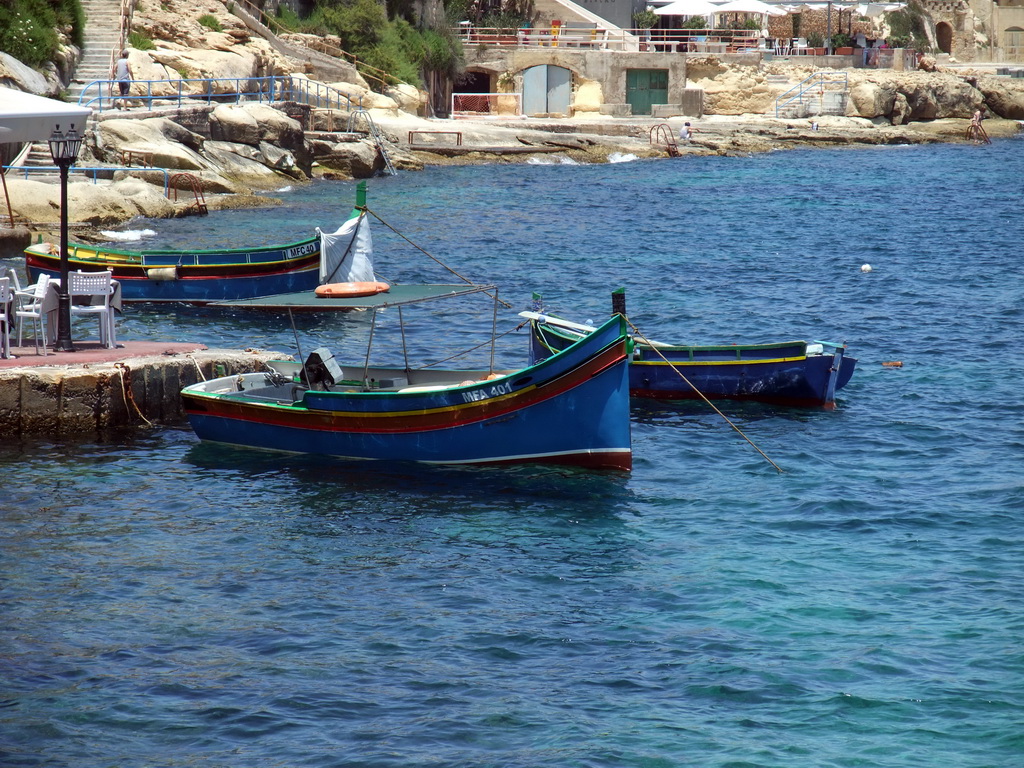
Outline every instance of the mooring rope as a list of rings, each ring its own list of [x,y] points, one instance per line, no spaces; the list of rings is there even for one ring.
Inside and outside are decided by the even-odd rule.
[[[769,457],[738,427],[695,386],[689,381],[679,368],[666,358],[654,343],[647,339],[627,317],[626,321],[632,329],[635,338],[646,344],[666,363],[670,366],[691,389],[721,417],[770,464],[780,473],[784,471]]]
[[[526,320],[507,331],[481,343],[454,354],[444,359],[429,363],[422,366],[423,369],[430,368],[463,356],[510,334],[523,328],[530,320]]]
[[[201,367],[192,354],[187,354],[186,357],[193,362],[196,368],[198,373],[201,380],[205,382],[206,380],[205,374],[203,372]]]
[[[130,403],[136,414],[151,428],[153,425],[143,414],[138,406],[130,389],[126,387],[125,380],[125,373],[131,374],[131,369],[126,364],[118,362],[113,365],[120,375],[120,380],[122,391],[123,400],[127,408]]]
[[[372,215],[385,226],[436,263],[456,276],[468,284],[473,285],[473,281],[467,278],[441,261],[426,250],[411,240],[392,226],[377,214],[368,208],[362,209]],[[495,296],[491,296],[498,302],[507,308],[512,308],[511,304]]]

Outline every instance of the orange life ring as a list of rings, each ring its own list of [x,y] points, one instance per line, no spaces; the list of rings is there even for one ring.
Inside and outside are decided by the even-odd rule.
[[[390,290],[390,285],[383,282],[346,282],[320,285],[315,290],[315,296],[323,298],[349,298],[369,296]]]

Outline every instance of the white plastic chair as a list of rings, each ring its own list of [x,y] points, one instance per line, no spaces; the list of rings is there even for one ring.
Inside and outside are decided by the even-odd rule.
[[[68,292],[71,299],[71,315],[97,315],[100,323],[99,331],[101,344],[108,349],[116,346],[115,337],[114,310],[110,302],[113,289],[111,271],[97,272],[71,271],[68,276]],[[90,304],[76,304],[74,300],[76,296],[98,297],[102,298],[102,303]]]
[[[15,313],[17,322],[17,338],[18,347],[22,346],[24,319],[32,319],[36,351],[38,355],[41,346],[43,356],[47,354],[44,326],[45,313],[43,311],[43,302],[50,278],[45,274],[41,274],[38,280],[35,284],[24,290],[19,289],[15,291],[17,302]]]
[[[6,359],[11,357],[10,346],[10,333],[11,307],[14,298],[14,294],[11,288],[11,280],[8,276],[0,279],[0,357]]]
[[[792,53],[798,55],[803,54],[807,54],[810,47],[806,38],[801,37],[799,38],[793,38]]]

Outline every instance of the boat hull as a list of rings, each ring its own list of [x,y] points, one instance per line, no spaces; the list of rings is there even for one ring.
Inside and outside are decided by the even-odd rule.
[[[131,252],[77,245],[69,245],[69,270],[111,271],[114,279],[120,282],[123,302],[167,302],[201,304],[218,301],[227,301],[315,289],[319,281],[320,241],[318,237],[289,244],[263,248],[214,251],[149,251]],[[26,266],[31,281],[36,281],[41,273],[54,278],[60,278],[60,258],[55,247],[43,242],[25,250]]]
[[[768,344],[688,346],[635,344],[629,365],[630,392],[633,397],[657,399],[699,399],[702,395],[710,399],[748,400],[790,406],[828,406],[834,404],[835,393],[848,383],[856,366],[856,359],[846,356],[844,346],[796,341]],[[572,342],[574,337],[558,328],[534,320],[531,324],[531,360],[539,360]]]
[[[594,342],[577,344],[536,365],[489,380],[468,382],[451,386],[404,387],[387,391],[361,390],[355,387],[329,391],[306,391],[299,400],[289,401],[288,384],[279,387],[268,383],[272,374],[247,374],[241,377],[243,390],[237,391],[239,377],[226,377],[185,388],[182,395],[189,420],[199,439],[266,449],[360,459],[456,464],[544,463],[602,469],[631,469],[626,329],[617,320],[603,326]],[[280,395],[279,401],[268,401],[273,391]]]

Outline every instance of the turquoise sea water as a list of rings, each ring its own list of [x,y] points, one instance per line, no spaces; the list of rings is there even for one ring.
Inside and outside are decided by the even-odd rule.
[[[496,282],[513,306],[498,322],[510,329],[537,290],[549,308],[586,321],[607,314],[611,288],[626,286],[631,320],[654,339],[711,343],[806,338],[845,341],[861,363],[834,412],[727,404],[722,410],[785,471],[781,475],[701,403],[651,403],[634,409],[634,472],[603,474],[532,467],[437,469],[314,460],[200,445],[187,427],[144,430],[79,441],[3,440],[0,660],[0,764],[22,766],[512,766],[1000,768],[1024,765],[1024,410],[1023,139],[991,145],[875,148],[584,166],[556,164],[433,169],[370,181],[370,207],[398,230],[470,278]],[[353,203],[352,183],[296,185],[271,209],[135,224],[171,247],[283,241],[338,224]],[[202,309],[131,310],[120,321],[119,337],[201,341],[214,346],[296,350],[291,327],[267,316]],[[463,346],[490,328],[490,306],[412,314],[413,338],[430,353]],[[340,355],[369,331],[364,317],[298,319],[302,345],[329,344]],[[376,228],[379,271],[404,277],[428,263]],[[506,364],[524,361],[528,341],[521,331],[505,337],[498,355]]]

